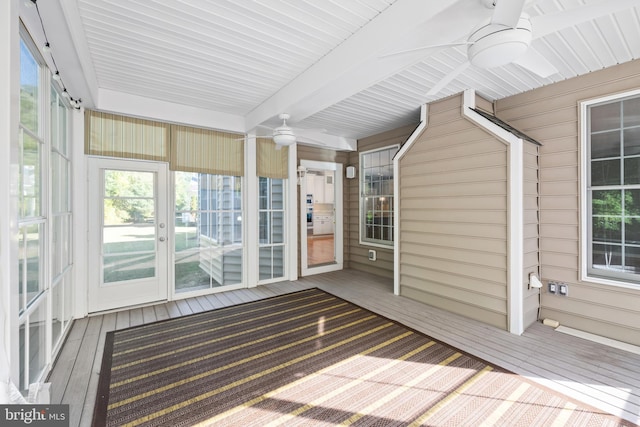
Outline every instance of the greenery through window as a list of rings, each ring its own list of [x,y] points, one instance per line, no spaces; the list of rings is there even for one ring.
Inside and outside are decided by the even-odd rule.
[[[589,170],[587,192],[591,214],[589,220],[589,262],[588,271],[590,275],[617,280],[636,281],[640,280],[640,95],[616,101],[592,105],[588,108]]]
[[[394,203],[394,182],[393,157],[400,146],[396,146],[360,153],[360,170],[361,216],[360,220],[361,230],[360,236],[363,243],[378,244],[388,246],[393,245]]]

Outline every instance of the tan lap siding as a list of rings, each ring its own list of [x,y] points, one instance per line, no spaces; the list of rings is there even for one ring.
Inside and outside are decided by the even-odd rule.
[[[407,126],[358,140],[358,151],[349,153],[349,166],[355,166],[358,171],[355,179],[346,179],[348,199],[344,201],[348,217],[345,229],[345,238],[348,244],[348,250],[345,248],[345,266],[352,269],[364,271],[392,279],[394,270],[393,247],[385,248],[363,245],[359,243],[360,224],[359,209],[360,198],[359,183],[360,174],[359,169],[359,153],[391,146],[404,144],[417,125]],[[368,259],[368,249],[375,249],[377,256],[376,262]]]
[[[541,317],[556,319],[563,325],[634,344],[640,346],[640,290],[582,281],[580,267],[580,246],[582,242],[580,227],[581,216],[580,207],[580,172],[579,103],[584,100],[597,98],[640,88],[640,60],[634,61],[501,100],[496,103],[496,115],[541,142],[543,146],[540,150],[540,256],[542,277],[545,284],[542,295]],[[569,294],[566,298],[546,293],[546,283],[550,280],[565,282],[569,285]]]
[[[400,291],[402,295],[506,329],[507,321],[507,146],[460,116],[462,96],[455,96],[429,106],[429,126],[400,161]]]

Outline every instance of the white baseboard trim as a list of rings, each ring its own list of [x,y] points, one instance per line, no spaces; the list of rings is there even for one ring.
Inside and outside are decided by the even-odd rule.
[[[594,334],[582,331],[564,326],[558,326],[555,330],[559,332],[585,339],[605,345],[640,355],[640,347],[638,346],[623,342],[604,337]]]

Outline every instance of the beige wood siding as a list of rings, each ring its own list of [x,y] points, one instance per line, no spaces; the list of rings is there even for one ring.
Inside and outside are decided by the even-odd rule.
[[[403,295],[507,330],[507,269],[508,255],[507,229],[508,153],[506,145],[461,116],[462,95],[458,95],[429,105],[428,126],[400,160],[400,291]]]
[[[582,281],[580,267],[582,237],[580,233],[580,169],[580,143],[579,102],[626,91],[640,87],[640,59],[501,100],[496,103],[496,115],[544,144],[540,149],[540,258],[542,279],[545,285],[541,297],[541,318],[551,318],[557,320],[563,325],[634,344],[640,346],[640,290],[631,289]],[[546,293],[546,283],[550,280],[560,281],[569,284],[569,294],[566,298]]]
[[[345,251],[344,259],[346,268],[369,272],[383,277],[392,278],[394,269],[394,259],[392,246],[388,249],[359,244],[359,229],[360,225],[359,210],[360,197],[359,184],[359,153],[365,151],[403,144],[411,134],[417,125],[413,126],[407,126],[358,140],[358,151],[349,153],[348,166],[354,166],[358,172],[355,179],[345,179],[345,198],[344,203],[347,216],[345,220]],[[368,258],[369,248],[377,251],[377,260],[371,262]]]

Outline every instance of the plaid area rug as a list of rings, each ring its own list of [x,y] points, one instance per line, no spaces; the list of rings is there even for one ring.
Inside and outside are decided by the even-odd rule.
[[[439,342],[423,334],[318,289],[312,289],[258,301],[112,332],[107,335],[94,418],[94,426],[190,426],[194,425],[241,426],[309,425],[448,426],[614,426],[631,424],[530,382],[519,376]]]

